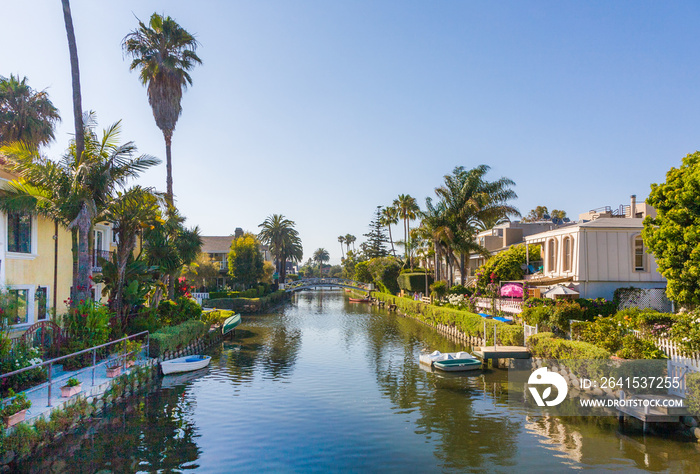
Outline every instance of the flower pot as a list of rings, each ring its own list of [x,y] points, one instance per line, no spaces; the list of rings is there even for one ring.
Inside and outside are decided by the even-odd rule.
[[[106,369],[106,373],[108,378],[113,378],[119,376],[121,373],[121,366],[116,366],[118,367],[107,367]]]
[[[82,388],[81,384],[79,384],[75,386],[70,386],[66,385],[61,387],[61,393],[62,397],[67,398],[71,397],[81,392]]]
[[[25,420],[27,409],[24,409],[12,415],[4,417],[5,426],[10,427],[20,422]]]

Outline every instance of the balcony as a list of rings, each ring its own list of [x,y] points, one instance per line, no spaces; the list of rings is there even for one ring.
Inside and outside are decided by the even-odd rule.
[[[92,267],[92,272],[101,272],[102,268],[101,259],[105,259],[106,260],[111,261],[113,252],[106,250],[93,250]]]

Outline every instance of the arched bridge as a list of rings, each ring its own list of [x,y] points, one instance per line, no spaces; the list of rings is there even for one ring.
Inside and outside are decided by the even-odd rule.
[[[312,278],[308,279],[303,279],[285,285],[285,291],[290,292],[312,289],[320,287],[340,287],[354,289],[364,291],[369,291],[374,289],[373,285],[342,278]]]

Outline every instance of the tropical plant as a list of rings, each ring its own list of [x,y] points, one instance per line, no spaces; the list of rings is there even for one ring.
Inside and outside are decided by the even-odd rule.
[[[77,50],[77,45],[72,21],[72,17],[69,0],[61,0],[64,17],[64,23],[66,28],[71,68],[73,104],[74,124],[75,135],[74,139],[75,145],[75,153],[76,161],[81,161],[83,152],[85,147],[85,129],[83,121],[83,114],[80,84],[79,65]]]
[[[398,217],[402,218],[404,225],[404,256],[411,266],[411,243],[409,234],[410,228],[410,221],[416,219],[420,213],[420,209],[416,201],[416,199],[409,195],[400,194],[394,201],[393,205],[396,209]]]
[[[391,229],[391,224],[398,224],[399,210],[394,206],[387,206],[381,209],[381,224],[387,226],[389,234],[389,238],[391,246],[391,250],[394,257],[396,257],[396,254]]]
[[[142,84],[147,86],[148,99],[158,128],[162,131],[166,145],[167,187],[167,198],[170,206],[174,206],[173,195],[171,141],[176,123],[182,111],[181,102],[183,91],[188,85],[192,85],[192,79],[188,72],[197,64],[202,64],[201,60],[195,53],[198,43],[195,38],[170,17],[153,13],[148,24],[138,21],[139,27],[124,38],[122,44],[124,51],[133,58],[129,70],[139,69],[139,77]]]
[[[41,156],[37,150],[18,143],[2,148],[7,159],[6,168],[19,176],[0,192],[0,209],[9,212],[33,212],[59,223],[72,230],[73,267],[73,301],[90,299],[92,269],[91,238],[93,224],[105,220],[106,212],[120,189],[124,188],[129,181],[147,169],[159,163],[157,159],[147,155],[134,156],[137,150],[132,141],[119,145],[120,121],[103,131],[102,138],[93,131],[96,125],[94,114],[86,116],[84,151],[78,159],[76,153],[77,145],[74,141],[60,162],[55,162]]]
[[[266,218],[263,223],[258,226],[262,228],[258,236],[261,242],[267,244],[276,261],[276,268],[280,278],[280,282],[284,283],[286,275],[286,261],[291,258],[293,261],[300,262],[303,256],[303,248],[297,231],[294,229],[295,223],[279,214],[274,214]]]
[[[345,237],[345,241],[348,247],[348,249],[346,250],[350,251],[349,247],[351,243],[353,246],[353,250],[355,250],[355,248],[354,244],[356,240],[356,238],[354,235],[350,234],[346,234]]]
[[[0,76],[0,146],[14,142],[22,142],[35,146],[45,145],[53,141],[55,124],[60,121],[60,116],[58,111],[50,100],[46,91],[34,91],[27,83],[26,76],[20,82],[19,77],[11,74],[10,79]]]
[[[314,252],[313,256],[313,260],[318,263],[319,267],[319,277],[323,277],[322,265],[331,259],[327,250],[323,248],[319,248]]]
[[[341,247],[341,259],[344,259],[345,253],[343,246],[343,245],[345,242],[345,237],[341,235],[341,236],[338,237],[338,242],[340,243]]]

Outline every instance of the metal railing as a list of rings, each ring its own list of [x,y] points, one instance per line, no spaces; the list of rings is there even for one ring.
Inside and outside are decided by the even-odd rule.
[[[125,341],[141,337],[145,335],[146,343],[142,350],[149,354],[150,334],[148,330],[123,338],[77,352],[45,361],[41,363],[0,375],[0,380],[25,372],[39,368],[47,367],[48,381],[23,391],[24,394],[42,389],[46,386],[48,387],[48,402],[47,406],[51,407],[52,386],[55,382],[73,377],[77,375],[92,370],[92,386],[95,386],[95,369],[100,366],[116,362],[124,369],[126,368],[127,357],[135,352],[134,351],[121,353],[114,357],[108,357],[97,364],[97,351],[101,349],[121,343]],[[53,365],[61,361],[87,353],[92,353],[92,365],[88,367],[66,374],[54,380],[52,372]],[[5,400],[5,402],[13,400],[14,396]]]

